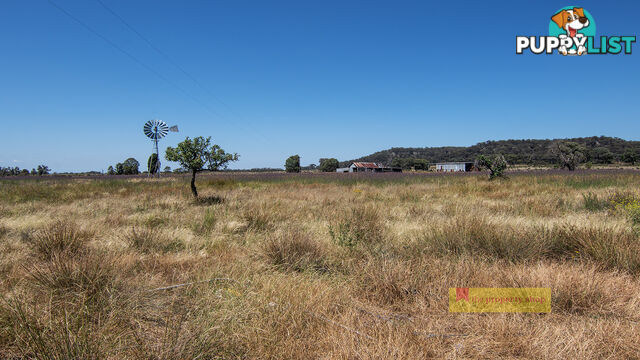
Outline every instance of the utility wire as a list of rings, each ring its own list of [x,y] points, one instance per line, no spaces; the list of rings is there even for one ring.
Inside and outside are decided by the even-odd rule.
[[[224,106],[231,111],[232,110],[227,104],[217,97],[212,93],[199,81],[169,56],[159,48],[150,41],[150,40],[137,30],[122,17],[109,7],[101,0],[96,0],[101,6],[115,17],[124,25],[141,39],[145,42],[155,51],[192,81],[209,95]]]
[[[105,36],[101,34],[59,5],[52,0],[47,0],[49,3],[61,12],[104,41],[125,55],[138,64],[152,73],[156,76],[175,88],[191,99],[205,108],[210,112],[218,116],[220,116],[208,106],[179,86],[149,66]]]
[[[108,6],[101,0],[96,0],[103,8],[114,16],[125,26],[134,33],[155,51],[192,81],[212,98],[225,107],[229,112],[232,115],[237,119],[243,117],[236,112],[226,103],[214,94],[195,77],[188,72],[186,70],[139,31],[135,28],[121,16]],[[260,133],[255,131],[255,127],[240,121],[236,121],[236,124],[238,124],[248,132],[258,136],[263,140],[266,145],[273,141]]]

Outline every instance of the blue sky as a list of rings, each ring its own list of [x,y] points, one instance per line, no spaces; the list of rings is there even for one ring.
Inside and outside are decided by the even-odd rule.
[[[172,133],[159,144],[162,149],[176,144],[187,136],[210,136],[225,149],[242,155],[233,168],[282,167],[287,155],[300,154],[303,164],[316,163],[321,156],[348,160],[390,147],[468,145],[487,140],[605,135],[640,141],[638,100],[640,73],[636,42],[633,55],[566,57],[515,54],[515,35],[547,35],[549,19],[557,9],[569,5],[583,6],[595,17],[598,35],[639,35],[640,1],[586,1],[576,4],[553,1],[460,1],[456,2],[400,1],[217,1],[101,0],[197,81],[193,81],[94,0],[53,0],[61,7],[143,63],[144,67],[62,13],[46,0],[2,0],[0,16],[0,166],[34,167],[43,162],[56,171],[106,170],[108,166],[132,156],[144,164],[153,147],[141,132],[144,122],[155,117],[180,126],[180,133]]]

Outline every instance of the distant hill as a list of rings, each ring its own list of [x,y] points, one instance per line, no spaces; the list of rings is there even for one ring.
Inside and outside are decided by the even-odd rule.
[[[578,142],[588,149],[588,160],[594,163],[604,163],[621,160],[624,153],[627,149],[633,149],[637,155],[640,151],[640,141],[628,141],[620,138],[599,136],[580,138],[556,139],[503,140],[482,142],[468,147],[452,147],[398,148],[393,148],[381,151],[350,161],[341,162],[339,166],[345,166],[354,161],[370,161],[390,165],[395,158],[406,159],[410,158],[427,160],[429,163],[463,161],[474,161],[478,155],[483,154],[487,155],[500,153],[504,155],[509,164],[550,165],[556,164],[556,160],[550,152],[549,147],[552,142],[557,140]],[[604,150],[608,150],[610,154]]]

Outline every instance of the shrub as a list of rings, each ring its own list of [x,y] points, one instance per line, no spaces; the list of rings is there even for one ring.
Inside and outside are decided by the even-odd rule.
[[[288,157],[285,163],[285,168],[286,172],[293,173],[299,173],[300,171],[300,156],[298,155],[295,155]]]
[[[508,165],[503,155],[497,154],[489,158],[483,155],[479,156],[476,161],[475,166],[480,169],[486,169],[490,171],[489,180],[492,180],[498,178],[506,178],[506,175],[504,173]]]
[[[319,160],[319,170],[323,172],[335,172],[338,167],[339,167],[339,163],[337,159],[333,158],[324,159],[326,158],[324,158]]]

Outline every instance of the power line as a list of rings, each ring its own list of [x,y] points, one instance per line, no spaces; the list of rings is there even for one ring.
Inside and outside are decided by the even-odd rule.
[[[227,104],[217,97],[212,93],[198,80],[164,52],[130,24],[121,16],[112,9],[105,4],[102,0],[96,0],[101,6],[115,17],[124,25],[141,39],[145,42],[155,51],[191,80],[209,95],[228,109],[232,111],[232,110]]]
[[[212,113],[219,116],[208,106],[179,86],[161,74],[151,67],[147,65],[132,54],[121,47],[114,42],[91,27],[60,6],[52,0],[47,0],[49,3],[61,12],[104,41],[128,57],[132,60],[152,73],[156,76],[175,88],[191,99],[205,108]]]

